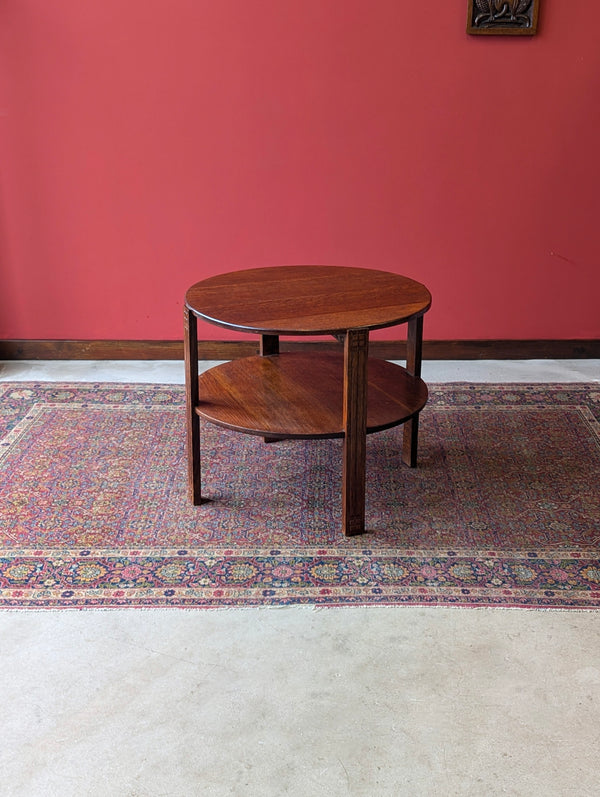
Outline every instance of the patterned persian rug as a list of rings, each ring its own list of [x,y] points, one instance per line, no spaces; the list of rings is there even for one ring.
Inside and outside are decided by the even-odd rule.
[[[340,532],[341,441],[286,441],[272,444],[204,424],[202,444],[204,490],[210,502],[194,508],[187,501],[183,387],[178,386],[0,383],[0,605],[6,608],[216,607],[297,604],[346,605],[378,604],[598,608],[600,604],[600,387],[595,385],[433,385],[422,417],[419,468],[412,470],[400,465],[402,427],[368,437],[367,534],[347,539]]]

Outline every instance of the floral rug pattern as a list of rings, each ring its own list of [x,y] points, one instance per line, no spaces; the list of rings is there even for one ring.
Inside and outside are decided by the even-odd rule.
[[[348,539],[340,533],[341,440],[264,442],[260,439],[202,424],[203,491],[209,502],[196,508],[187,500],[184,397],[182,386],[96,384],[4,383],[0,385],[0,607],[8,608],[220,607],[298,604],[343,605],[380,604],[600,608],[600,387],[595,385],[430,385],[430,399],[422,413],[418,469],[401,466],[402,427],[368,436],[366,534]]]

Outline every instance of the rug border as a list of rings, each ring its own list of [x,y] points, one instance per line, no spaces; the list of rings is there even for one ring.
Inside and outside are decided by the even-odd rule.
[[[320,587],[311,588],[293,598],[274,595],[256,595],[258,588],[242,593],[230,588],[216,595],[214,586],[207,590],[207,594],[198,594],[198,589],[177,588],[172,594],[165,594],[164,586],[153,592],[146,590],[146,597],[130,594],[117,595],[82,589],[70,591],[67,584],[48,590],[0,589],[0,609],[8,610],[99,609],[103,610],[169,608],[190,610],[212,608],[250,608],[301,605],[342,608],[352,606],[489,608],[592,611],[600,608],[600,585],[579,596],[556,590],[551,594],[540,595],[531,590],[523,595],[516,589],[497,597],[471,588],[468,599],[443,587],[439,592],[430,584],[422,594],[415,587],[390,593],[339,595],[338,590],[315,594]],[[101,382],[57,382],[16,380],[0,382],[0,397],[9,391],[30,390],[76,391],[101,389],[158,393],[168,391],[181,393],[181,402],[170,405],[174,409],[184,407],[183,384]],[[478,391],[485,390],[502,393],[548,391],[557,394],[571,392],[592,391],[600,393],[600,384],[583,382],[561,383],[524,383],[518,382],[476,383],[466,382],[428,383],[431,401],[437,391],[468,390]],[[172,556],[182,551],[176,548],[134,549],[85,549],[88,555],[130,557],[134,554]],[[563,549],[543,551],[542,558],[546,560],[553,558],[595,562],[600,568],[598,548],[574,552]],[[376,550],[376,557],[381,560],[388,556],[396,560],[411,556],[445,557],[443,550],[389,548]],[[3,559],[43,554],[50,559],[53,551],[64,560],[72,561],[77,558],[57,548],[22,548],[0,551]],[[478,559],[484,556],[508,560],[531,560],[533,550],[511,550],[500,553],[480,551]],[[285,549],[285,556],[328,556],[324,550],[316,546]],[[250,553],[249,549],[224,547],[210,549],[211,557],[242,557]],[[585,405],[591,430],[600,446],[600,423]],[[362,552],[345,551],[334,554],[346,558],[365,558]],[[473,556],[473,550],[459,549],[450,552],[454,557]],[[188,547],[185,554],[198,556],[203,551],[202,547]],[[148,409],[155,407],[166,408],[164,404],[143,404]],[[63,407],[69,402],[57,402]],[[0,443],[6,443],[6,436]]]

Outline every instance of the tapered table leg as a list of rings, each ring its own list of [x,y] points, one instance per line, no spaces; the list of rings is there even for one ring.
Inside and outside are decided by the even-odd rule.
[[[186,394],[187,434],[188,484],[189,499],[194,506],[202,504],[201,485],[200,420],[195,410],[199,402],[197,318],[185,305],[184,310],[184,349]]]
[[[366,438],[367,418],[367,392],[368,330],[348,330],[345,337],[344,348],[343,419],[344,428],[342,506],[342,523],[344,535],[351,536],[362,533],[365,529]]]
[[[417,377],[421,377],[422,352],[423,316],[419,316],[408,321],[407,354],[406,368],[410,374]],[[402,461],[410,467],[416,467],[417,463],[419,419],[419,413],[404,424],[402,457]]]

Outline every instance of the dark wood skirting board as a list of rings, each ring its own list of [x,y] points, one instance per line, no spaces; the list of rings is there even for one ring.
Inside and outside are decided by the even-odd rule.
[[[96,340],[1,340],[0,345],[0,360],[183,360],[183,341]],[[479,340],[423,341],[423,358],[429,360],[497,360],[520,359],[600,359],[600,339],[580,340]],[[259,338],[236,341],[199,341],[199,359],[204,360],[230,360],[259,353]],[[405,360],[407,343],[403,340],[380,341],[370,341],[370,352],[374,356],[390,360]],[[296,339],[292,341],[281,340],[281,351],[340,351],[340,344],[333,341],[310,341]]]

